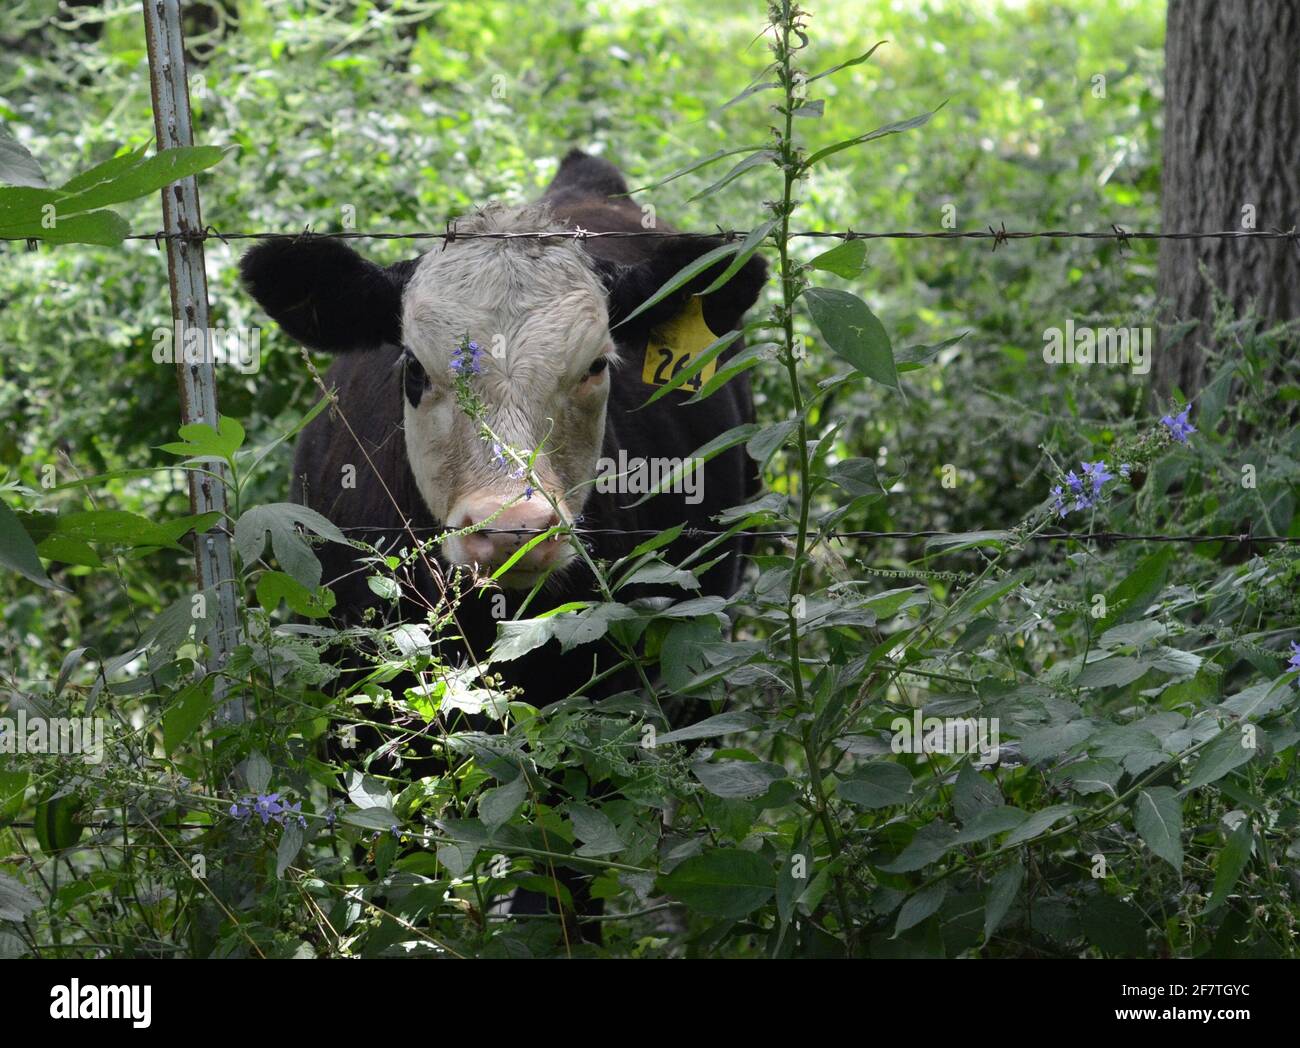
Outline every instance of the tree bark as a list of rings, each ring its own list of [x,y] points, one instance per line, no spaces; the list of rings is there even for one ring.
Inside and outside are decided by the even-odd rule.
[[[1167,17],[1162,213],[1163,231],[1213,231],[1249,228],[1252,207],[1254,228],[1291,230],[1300,225],[1300,3],[1295,0],[1170,0]],[[1265,326],[1297,318],[1300,301],[1300,244],[1286,240],[1212,240],[1160,241],[1157,286],[1163,340],[1153,368],[1153,388],[1165,398],[1176,387],[1191,398],[1206,381],[1206,348],[1211,344],[1216,289],[1239,314],[1252,307]],[[1193,320],[1197,326],[1181,339],[1171,327]]]

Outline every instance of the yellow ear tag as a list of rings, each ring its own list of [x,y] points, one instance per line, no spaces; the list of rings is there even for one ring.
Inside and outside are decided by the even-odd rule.
[[[643,382],[649,385],[663,385],[689,365],[700,353],[717,339],[704,320],[701,297],[691,297],[678,315],[651,333],[647,342],[642,374]],[[715,358],[678,388],[697,391],[715,375],[717,359]]]

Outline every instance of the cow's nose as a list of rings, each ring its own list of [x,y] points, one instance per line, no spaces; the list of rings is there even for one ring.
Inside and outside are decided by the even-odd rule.
[[[461,504],[449,522],[451,528],[460,529],[483,523],[485,530],[472,532],[459,538],[461,549],[467,560],[488,568],[497,568],[540,533],[560,523],[560,517],[539,495],[531,499],[514,502],[503,509],[496,499],[474,499]],[[530,549],[512,566],[512,570],[543,571],[554,562],[564,547],[563,540],[558,536],[542,541]]]

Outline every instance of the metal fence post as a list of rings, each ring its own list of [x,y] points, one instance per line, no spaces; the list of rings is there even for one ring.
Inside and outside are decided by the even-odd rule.
[[[197,584],[206,606],[211,671],[221,669],[240,638],[229,529],[226,525],[228,471],[223,463],[206,463],[203,468],[188,471],[192,513],[220,512],[224,519],[211,534],[196,536]],[[190,241],[183,234],[203,232],[196,180],[192,175],[164,188],[161,195],[166,243],[173,323],[205,333],[201,345],[209,347],[209,308],[202,236]],[[158,149],[193,146],[193,131],[178,0],[143,0],[156,137]],[[176,362],[182,422],[218,425],[215,371],[210,352],[193,364],[182,359],[177,342]],[[218,703],[218,720],[241,723],[247,715],[242,699]],[[219,701],[225,695],[224,681],[219,677],[215,694]]]

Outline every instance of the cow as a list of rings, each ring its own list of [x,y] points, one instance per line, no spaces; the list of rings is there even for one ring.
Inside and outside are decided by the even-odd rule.
[[[399,614],[421,622],[442,591],[433,573],[496,570],[535,532],[575,521],[594,559],[611,560],[675,525],[715,529],[714,515],[756,497],[757,469],[740,445],[706,462],[698,486],[645,499],[595,484],[601,462],[685,460],[712,438],[755,417],[748,372],[735,375],[707,399],[688,405],[691,388],[674,390],[645,406],[664,370],[647,352],[661,347],[661,333],[694,310],[714,336],[736,329],[762,289],[767,267],[755,254],[721,287],[701,296],[730,260],[727,256],[648,309],[635,311],[681,268],[727,242],[723,238],[656,236],[512,238],[511,233],[584,230],[593,233],[646,233],[646,211],[632,200],[621,172],[603,158],[573,149],[539,200],[520,207],[490,205],[450,223],[446,240],[419,257],[384,268],[362,257],[342,239],[313,235],[268,239],[246,253],[240,263],[243,286],[290,337],[309,349],[337,356],[323,380],[338,399],[303,430],[294,452],[292,498],[319,512],[355,539],[392,550],[444,532],[432,570],[417,569],[418,600],[404,600]],[[459,604],[453,636],[438,651],[446,662],[485,658],[502,617],[511,617],[541,578],[546,581],[527,607],[530,616],[572,601],[600,600],[592,573],[566,540],[549,539],[534,546],[503,575],[495,595],[471,594]],[[532,705],[549,705],[588,683],[594,670],[589,648],[563,654],[554,640],[514,661],[492,667]],[[335,619],[355,625],[384,604],[368,585],[362,551],[330,543],[320,550],[324,579],[336,595]],[[528,475],[484,438],[456,401],[461,368],[473,365],[470,383],[494,432],[508,448],[537,453]],[[738,539],[711,550],[698,595],[732,595],[740,584],[744,550]],[[674,562],[697,549],[701,539],[685,533],[662,551]],[[615,675],[603,684],[606,693],[628,680]],[[724,364],[739,347],[739,339],[720,358]],[[652,230],[672,233],[661,221]]]

